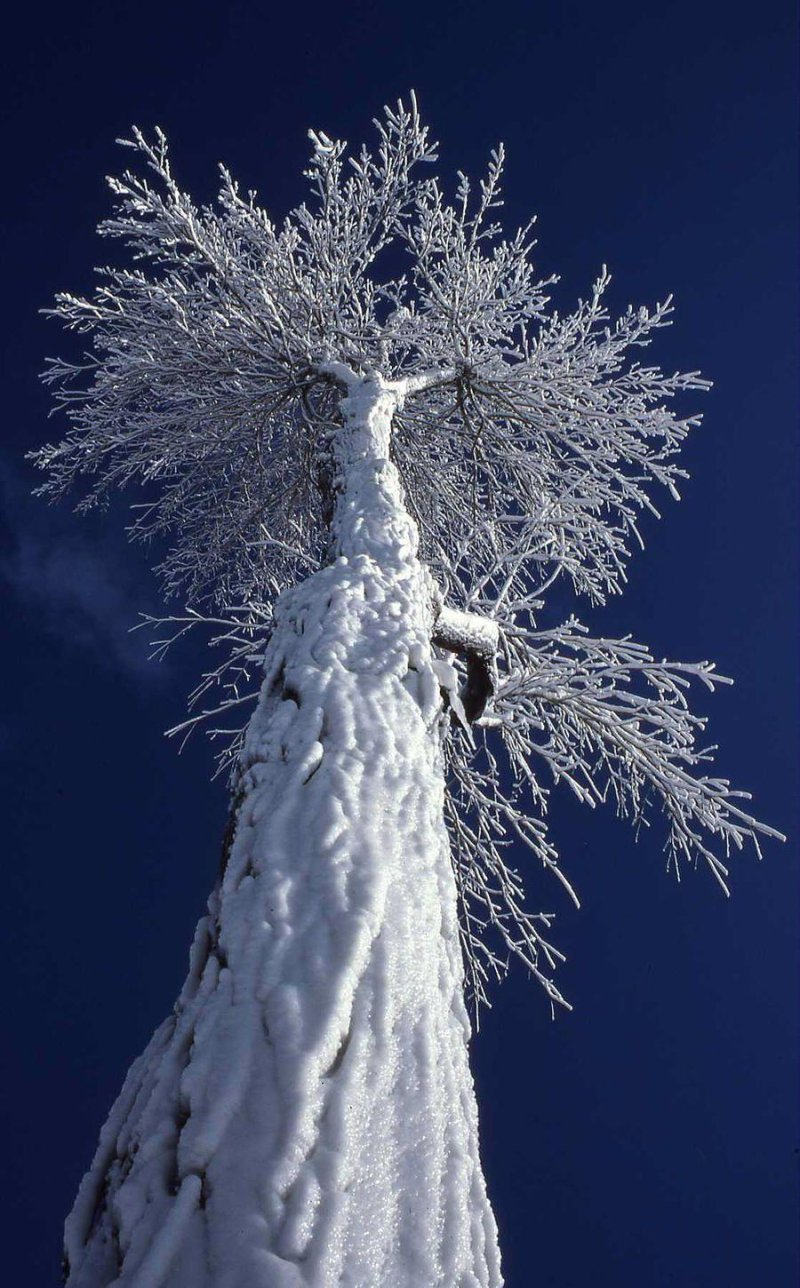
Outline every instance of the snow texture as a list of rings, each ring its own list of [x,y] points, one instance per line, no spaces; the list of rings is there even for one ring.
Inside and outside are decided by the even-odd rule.
[[[54,315],[94,347],[77,361],[55,358],[45,374],[71,424],[64,440],[33,453],[53,498],[84,482],[83,510],[132,483],[147,486],[130,532],[167,550],[158,570],[166,592],[186,598],[174,638],[205,619],[227,656],[196,688],[185,732],[210,719],[212,734],[231,734],[237,766],[236,823],[223,878],[198,931],[189,978],[174,1014],[130,1073],[67,1227],[70,1288],[285,1288],[290,1285],[493,1286],[501,1283],[495,1233],[479,1165],[458,933],[476,1004],[516,957],[557,1003],[564,1001],[551,976],[562,954],[548,942],[551,914],[528,912],[508,841],[513,837],[575,897],[547,828],[548,783],[565,784],[590,807],[608,800],[639,825],[660,805],[668,824],[667,854],[675,866],[703,858],[724,887],[728,854],[775,832],[745,811],[746,796],[707,768],[712,753],[686,687],[720,683],[712,664],[663,661],[632,639],[593,638],[574,616],[544,629],[567,585],[596,605],[624,589],[627,562],[656,487],[678,496],[680,448],[699,419],[672,411],[672,399],[708,386],[696,372],[665,374],[640,352],[671,319],[671,301],[609,315],[606,270],[572,312],[555,313],[533,263],[533,222],[506,239],[498,222],[504,154],[498,147],[477,188],[460,174],[452,203],[426,168],[438,155],[414,101],[383,110],[376,147],[348,156],[343,142],[313,133],[309,199],[277,224],[223,169],[217,205],[199,207],[175,182],[163,133],[126,141],[138,167],[110,180],[116,207],[99,232],[128,246],[135,267],[105,268],[91,299],[59,294]],[[245,736],[238,718],[251,698],[250,667],[269,630],[264,688]],[[375,261],[390,247],[410,255],[402,278],[378,280]],[[215,682],[223,700],[205,706]]]
[[[499,629],[497,623],[488,618],[456,610],[448,606],[442,606],[436,621],[437,633],[448,640],[450,648],[464,653],[476,652],[490,658],[495,658],[499,644]]]
[[[157,571],[166,593],[184,599],[183,615],[157,624],[178,638],[202,621],[221,660],[195,687],[181,735],[203,724],[213,738],[231,739],[220,753],[226,766],[239,755],[243,714],[259,686],[249,680],[280,593],[331,562],[333,501],[352,458],[338,446],[341,397],[357,398],[354,373],[380,372],[394,412],[384,418],[372,458],[396,463],[421,538],[421,557],[441,587],[433,646],[454,655],[439,674],[450,707],[445,809],[457,878],[470,993],[479,1005],[513,958],[523,962],[556,1003],[564,1001],[550,976],[562,955],[548,940],[551,914],[527,912],[521,875],[509,864],[511,835],[573,894],[547,826],[548,783],[567,784],[589,806],[611,801],[638,826],[660,808],[666,818],[666,855],[675,872],[702,859],[727,889],[727,856],[776,832],[746,812],[746,796],[708,768],[714,750],[688,700],[687,686],[724,683],[710,662],[669,662],[629,639],[593,638],[575,616],[561,617],[566,586],[595,605],[624,590],[628,557],[641,545],[640,516],[656,513],[659,489],[678,499],[681,448],[700,420],[672,402],[709,385],[697,372],[666,374],[641,352],[672,319],[671,300],[610,316],[605,268],[573,311],[555,312],[534,264],[534,221],[505,238],[499,221],[504,154],[499,146],[477,186],[460,173],[452,202],[428,169],[438,152],[412,96],[376,118],[377,144],[348,155],[345,143],[312,130],[308,200],[277,222],[223,169],[216,205],[199,207],[175,180],[164,133],[123,140],[136,165],[109,182],[116,202],[98,231],[128,248],[135,268],[106,266],[90,299],[59,293],[53,312],[70,331],[93,336],[89,354],[49,362],[45,376],[71,425],[65,438],[32,454],[47,477],[41,494],[62,497],[82,480],[81,510],[102,504],[112,491],[143,483],[148,501],[136,505],[130,535],[164,552]],[[341,530],[339,543],[382,562],[387,533]],[[378,264],[399,264],[398,252],[409,255],[401,278],[381,277]],[[155,640],[160,656],[172,641]]]
[[[430,641],[437,608],[436,589],[417,556],[417,531],[406,511],[397,472],[387,455],[391,418],[403,391],[374,377],[351,382],[337,443],[338,490],[334,562],[280,597],[261,696],[245,740],[235,832],[222,879],[197,930],[188,977],[175,1010],[131,1069],[67,1224],[68,1288],[334,1288],[495,1288],[502,1283],[495,1226],[479,1161],[453,873],[443,813],[442,737],[446,719]]]

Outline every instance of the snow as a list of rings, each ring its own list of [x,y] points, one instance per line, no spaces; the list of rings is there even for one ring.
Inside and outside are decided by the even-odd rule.
[[[434,665],[430,640],[438,604],[434,585],[416,557],[417,535],[388,455],[388,431],[399,393],[375,378],[352,382],[336,447],[342,484],[334,524],[339,553],[333,563],[280,598],[261,697],[248,732],[241,764],[243,799],[224,877],[197,932],[189,977],[175,1009],[129,1075],[68,1224],[69,1288],[212,1288],[378,1288],[494,1288],[502,1283],[496,1231],[480,1165],[454,887],[443,808],[441,663]]]
[[[223,172],[219,206],[198,208],[174,181],[162,132],[128,141],[148,178],[130,171],[111,181],[116,210],[100,229],[132,250],[136,269],[107,267],[91,300],[59,294],[54,312],[72,331],[93,333],[95,350],[84,363],[55,359],[45,376],[72,425],[65,439],[34,454],[52,497],[85,480],[84,508],[102,502],[111,488],[143,480],[150,500],[137,510],[132,535],[170,542],[158,570],[166,591],[188,597],[176,636],[193,626],[212,597],[216,638],[230,653],[195,689],[195,702],[218,680],[226,697],[192,716],[183,729],[251,700],[238,686],[280,590],[263,689],[241,758],[236,832],[223,882],[198,930],[189,978],[175,1011],[131,1070],[67,1226],[71,1287],[261,1288],[268,1285],[499,1285],[496,1234],[479,1167],[452,874],[443,819],[443,735],[449,727],[447,815],[464,898],[463,939],[476,1000],[487,1000],[483,980],[521,959],[555,1003],[564,1001],[549,975],[562,955],[545,939],[551,916],[526,912],[519,874],[506,863],[511,834],[570,890],[546,826],[546,774],[590,804],[611,799],[638,824],[659,803],[668,821],[670,861],[705,859],[723,886],[728,871],[709,843],[728,851],[776,832],[742,810],[742,794],[706,770],[705,721],[689,709],[686,684],[718,682],[711,665],[660,662],[633,640],[593,639],[575,619],[542,631],[537,617],[560,582],[597,604],[622,589],[641,511],[656,511],[650,492],[684,477],[676,455],[699,417],[670,411],[672,397],[708,386],[696,373],[666,375],[634,358],[671,316],[671,301],[609,317],[606,269],[573,313],[554,314],[532,264],[532,223],[506,241],[494,223],[504,154],[498,149],[472,201],[463,175],[452,206],[424,168],[436,152],[412,100],[377,119],[379,146],[345,160],[343,143],[313,134],[309,199],[278,225]],[[398,468],[438,577],[468,613],[452,610],[417,559],[418,531],[403,503]],[[407,276],[378,284],[374,261],[389,245],[412,256]],[[497,731],[483,756],[458,720]],[[457,656],[457,667],[432,657],[431,642]],[[329,484],[338,495],[331,529]]]
[[[499,640],[499,628],[497,623],[484,616],[460,611],[444,605],[440,610],[436,619],[436,632],[449,640],[449,646],[464,653],[472,651],[492,659],[496,656]]]

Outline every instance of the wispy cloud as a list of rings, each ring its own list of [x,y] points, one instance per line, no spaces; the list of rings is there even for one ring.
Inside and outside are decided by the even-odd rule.
[[[0,548],[0,577],[21,603],[36,607],[45,629],[65,642],[91,651],[105,664],[154,681],[164,670],[148,660],[149,646],[146,631],[130,632],[142,611],[153,611],[155,594],[152,584],[120,535],[98,539],[81,530],[81,521],[64,505],[51,507],[30,495],[30,486],[19,471],[0,459],[0,521],[7,532]]]

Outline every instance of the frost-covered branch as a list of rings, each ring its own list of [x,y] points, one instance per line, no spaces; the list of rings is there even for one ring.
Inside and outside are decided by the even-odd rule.
[[[344,145],[317,133],[309,166],[310,200],[278,223],[223,170],[217,206],[197,206],[177,184],[162,133],[149,140],[137,129],[126,144],[138,166],[109,181],[117,206],[99,232],[129,246],[131,268],[105,267],[91,299],[60,294],[53,312],[70,329],[91,336],[92,349],[81,361],[52,359],[45,376],[73,424],[66,440],[35,455],[49,476],[41,491],[58,496],[82,478],[89,482],[81,507],[95,505],[115,487],[141,485],[131,535],[167,541],[161,572],[167,592],[224,603],[270,598],[325,558],[330,436],[338,422],[340,397],[331,373],[379,371],[405,392],[394,426],[393,449],[429,560],[452,592],[489,606],[495,593],[513,611],[562,575],[595,600],[621,587],[628,545],[653,484],[673,490],[682,476],[673,459],[695,417],[677,418],[667,405],[676,393],[705,385],[695,374],[669,376],[630,359],[669,318],[670,304],[628,311],[614,323],[602,302],[609,279],[604,271],[587,300],[568,316],[548,312],[547,287],[533,271],[531,225],[504,240],[495,221],[504,159],[499,149],[475,197],[461,175],[453,202],[423,170],[437,155],[413,101],[384,113],[375,151],[364,148],[348,161]],[[399,277],[381,277],[381,257],[391,245],[407,253],[409,269]]]
[[[646,823],[650,806],[660,807],[669,823],[668,850],[678,872],[680,859],[704,858],[726,891],[727,869],[710,847],[708,838],[717,838],[726,854],[750,841],[758,851],[758,837],[781,835],[746,812],[738,802],[749,799],[748,793],[732,790],[727,780],[701,772],[717,748],[697,742],[706,728],[706,718],[690,711],[686,691],[695,680],[712,692],[716,685],[731,683],[708,662],[686,664],[655,660],[647,648],[630,640],[592,639],[574,618],[560,629],[540,632],[522,631],[508,642],[508,673],[495,698],[494,708],[506,748],[517,773],[530,776],[537,761],[545,763],[556,783],[564,780],[583,803],[594,806],[611,794],[621,814]]]
[[[505,157],[499,146],[477,187],[460,174],[451,195],[431,171],[437,152],[412,97],[381,114],[375,146],[349,156],[345,144],[313,131],[308,200],[278,220],[222,170],[217,202],[199,207],[175,180],[164,134],[126,139],[132,167],[110,182],[115,206],[99,233],[128,247],[128,267],[105,267],[90,299],[61,294],[52,313],[91,345],[83,357],[51,360],[45,376],[72,425],[65,439],[34,454],[50,498],[83,484],[79,509],[99,505],[113,488],[135,488],[131,537],[159,544],[164,589],[186,605],[169,623],[169,639],[205,623],[222,660],[203,675],[177,732],[186,737],[200,722],[237,742],[277,595],[331,559],[331,524],[342,464],[336,450],[349,393],[368,377],[396,395],[388,448],[421,538],[421,553],[443,594],[433,632],[438,679],[456,718],[447,729],[448,817],[462,896],[465,942],[477,996],[485,995],[485,970],[501,968],[502,953],[516,955],[541,979],[558,957],[545,940],[549,918],[528,915],[508,852],[519,841],[566,884],[544,824],[547,800],[542,771],[590,806],[609,797],[639,824],[653,804],[666,814],[671,859],[703,857],[724,885],[728,871],[720,855],[773,832],[748,814],[727,782],[706,772],[710,751],[699,742],[706,723],[687,706],[686,685],[719,683],[711,665],[660,663],[633,641],[594,640],[572,619],[555,631],[536,628],[555,585],[598,603],[622,589],[643,512],[658,514],[658,493],[678,496],[680,448],[700,418],[674,408],[685,393],[708,387],[696,372],[668,374],[643,361],[643,351],[671,318],[671,300],[611,317],[606,301],[610,278],[606,269],[571,313],[556,312],[533,263],[533,222],[505,236],[498,221]],[[501,957],[483,932],[499,931]]]
[[[434,624],[433,642],[440,648],[460,655],[465,659],[466,683],[458,694],[464,720],[468,724],[480,718],[497,687],[496,657],[499,640],[499,627],[491,619],[442,606]]]
[[[545,780],[567,784],[582,803],[592,807],[612,797],[619,813],[647,826],[654,810],[666,815],[668,862],[680,876],[680,861],[704,859],[727,894],[728,869],[711,845],[715,840],[725,856],[750,842],[760,855],[759,836],[783,837],[741,807],[749,795],[732,789],[728,780],[702,772],[716,749],[700,742],[707,721],[689,709],[686,692],[693,680],[712,692],[716,685],[730,683],[709,662],[682,664],[656,660],[646,648],[629,640],[592,639],[574,618],[556,631],[513,631],[503,638],[504,669],[477,747],[459,730],[448,741],[449,786],[448,815],[463,904],[462,937],[476,1001],[486,1001],[487,974],[502,974],[511,958],[520,958],[539,979],[544,965],[551,970],[558,956],[542,936],[550,918],[532,918],[524,909],[520,874],[507,863],[509,848],[521,843],[534,859],[555,875],[577,905],[577,895],[559,866],[559,856],[545,824],[548,796]],[[550,980],[546,987],[551,1000],[564,1002]]]
[[[202,632],[209,648],[222,655],[218,664],[203,672],[200,680],[187,697],[188,717],[166,731],[167,736],[179,736],[181,749],[194,731],[202,728],[213,741],[223,740],[217,759],[217,774],[232,770],[241,747],[247,716],[257,700],[266,645],[272,626],[271,612],[259,606],[246,605],[228,609],[224,614],[212,616],[190,608],[183,614],[158,618],[144,614],[138,628],[151,632],[151,658],[163,659],[174,645],[190,633]],[[217,717],[231,718],[233,724],[228,727],[220,727],[214,723]]]

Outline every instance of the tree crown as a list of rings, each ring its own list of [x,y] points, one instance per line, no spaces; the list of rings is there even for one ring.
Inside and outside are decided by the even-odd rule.
[[[52,361],[46,374],[74,425],[66,440],[37,454],[50,476],[42,491],[61,493],[80,475],[91,479],[85,507],[134,480],[145,485],[150,497],[138,508],[133,535],[166,537],[169,548],[161,569],[167,591],[226,603],[268,598],[326,556],[326,510],[317,491],[329,481],[328,443],[337,421],[338,394],[324,368],[333,360],[398,381],[440,374],[406,399],[393,427],[393,451],[427,557],[456,598],[514,613],[563,574],[595,601],[621,588],[628,545],[652,483],[673,488],[681,473],[674,458],[695,417],[680,420],[665,404],[680,390],[704,386],[696,373],[670,376],[631,359],[669,319],[670,301],[610,320],[602,299],[610,278],[604,270],[588,298],[567,318],[548,311],[547,286],[532,268],[532,224],[505,239],[496,221],[504,157],[499,147],[475,193],[461,174],[452,203],[427,171],[437,153],[411,99],[377,121],[378,145],[347,159],[345,145],[313,131],[309,199],[278,224],[223,171],[217,207],[197,207],[174,180],[163,134],[150,143],[138,130],[127,143],[145,170],[109,180],[117,208],[98,231],[128,246],[135,267],[105,268],[91,300],[61,294],[53,311],[69,328],[92,334],[93,352],[81,362]],[[398,276],[382,277],[383,262],[408,266]]]
[[[100,503],[115,486],[143,485],[131,535],[163,542],[162,583],[187,603],[175,633],[210,620],[227,650],[223,664],[205,674],[193,697],[198,703],[216,681],[229,686],[222,703],[187,724],[243,702],[276,594],[327,559],[335,439],[342,415],[337,366],[397,383],[404,390],[392,423],[391,450],[421,534],[421,551],[454,608],[491,617],[499,631],[499,670],[492,706],[477,731],[455,725],[448,740],[448,815],[462,900],[462,928],[476,996],[483,997],[487,969],[502,970],[509,954],[521,957],[556,999],[561,997],[543,967],[558,956],[543,936],[550,919],[525,912],[519,878],[504,857],[511,838],[521,839],[547,869],[560,870],[544,821],[547,795],[536,761],[590,805],[612,795],[621,811],[641,819],[654,798],[667,814],[671,858],[703,856],[723,885],[727,871],[709,843],[715,836],[725,851],[770,830],[743,811],[727,782],[701,772],[710,750],[695,745],[705,720],[691,714],[684,691],[693,677],[711,688],[718,680],[712,665],[663,663],[631,640],[592,639],[574,617],[554,630],[537,629],[537,613],[560,578],[595,603],[621,590],[638,519],[659,486],[677,496],[678,451],[698,416],[680,418],[670,405],[676,393],[707,386],[697,373],[667,375],[636,357],[671,316],[671,301],[610,319],[605,304],[606,270],[570,315],[554,312],[532,262],[532,223],[506,238],[496,220],[504,158],[498,147],[476,189],[460,173],[452,201],[429,170],[438,155],[411,97],[376,120],[377,145],[348,158],[344,144],[311,131],[310,198],[277,224],[223,169],[217,205],[198,207],[174,180],[163,133],[148,141],[138,129],[125,144],[145,166],[109,180],[117,204],[99,233],[126,243],[133,266],[104,268],[91,299],[59,294],[53,313],[72,330],[92,335],[92,350],[81,361],[51,360],[45,375],[72,424],[64,441],[33,454],[48,476],[40,491],[56,497],[83,476],[91,480],[79,509]],[[487,923],[500,932],[499,951],[484,935]]]

